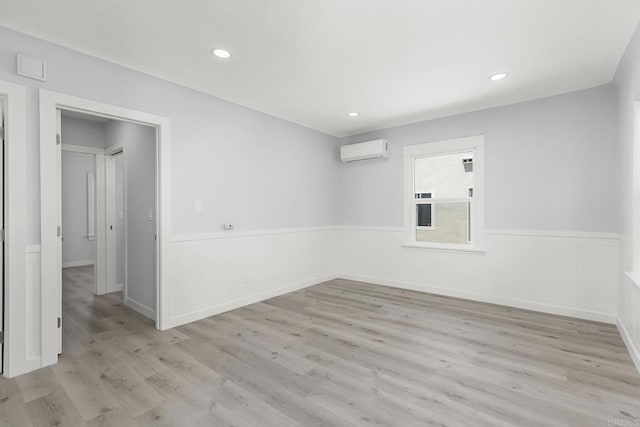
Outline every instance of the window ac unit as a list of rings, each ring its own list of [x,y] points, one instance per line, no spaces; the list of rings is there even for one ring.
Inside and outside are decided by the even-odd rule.
[[[370,141],[342,146],[340,148],[340,156],[342,161],[346,163],[355,161],[385,157],[388,157],[389,149],[388,144],[388,140],[384,139],[379,139]]]

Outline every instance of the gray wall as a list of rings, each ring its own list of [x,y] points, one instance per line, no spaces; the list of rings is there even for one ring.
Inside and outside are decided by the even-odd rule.
[[[64,138],[63,144],[67,144],[92,147],[97,148],[105,148],[105,131],[103,123],[66,116],[62,115],[61,131]]]
[[[334,225],[337,221],[338,164],[336,160],[336,139],[325,134],[213,97],[4,28],[0,26],[0,78],[28,86],[27,173],[27,243],[34,244],[40,242],[39,217],[39,157],[37,88],[41,87],[171,118],[172,228],[176,234],[220,232],[223,221],[235,222],[238,230]],[[16,76],[16,52],[47,60],[48,82],[44,83]],[[193,213],[194,199],[203,200],[204,213]]]
[[[632,232],[632,223],[633,157],[634,121],[633,113],[635,100],[640,100],[640,29],[637,29],[632,38],[620,63],[614,79],[614,83],[617,93],[618,133],[620,142],[619,149],[619,167],[618,172],[621,183],[620,211],[621,233],[630,239]]]
[[[96,242],[87,239],[87,173],[95,173],[95,160],[94,155],[63,151],[62,156],[62,227],[63,231],[62,254],[62,264],[73,262],[95,260]]]
[[[156,191],[155,186],[156,173],[155,168],[155,154],[156,132],[153,128],[120,121],[110,121],[105,124],[107,146],[121,143],[123,147],[123,154],[126,206],[125,216],[126,220],[126,266],[127,298],[132,300],[155,311],[155,255],[156,251],[155,230],[156,219],[155,202]]]
[[[403,222],[402,151],[404,146],[479,134],[485,134],[486,174],[486,228],[491,229],[519,229],[617,232],[619,228],[618,210],[619,190],[615,91],[611,84],[590,89],[533,101],[413,124],[345,138],[342,143],[354,142],[387,137],[390,142],[390,158],[386,159],[341,165],[340,176],[340,223],[344,225],[385,226],[401,227]]]

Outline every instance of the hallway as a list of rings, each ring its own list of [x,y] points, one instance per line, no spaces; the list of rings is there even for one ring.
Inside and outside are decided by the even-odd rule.
[[[72,353],[81,353],[87,350],[90,342],[108,331],[123,325],[125,321],[143,327],[153,327],[153,322],[123,305],[122,291],[99,296],[95,295],[93,291],[94,281],[94,266],[63,268],[63,320],[62,324],[63,330],[63,354]]]

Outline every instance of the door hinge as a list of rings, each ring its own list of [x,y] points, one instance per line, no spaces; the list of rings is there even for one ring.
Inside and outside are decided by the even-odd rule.
[[[61,317],[58,317],[57,320],[57,328],[61,328]]]
[[[3,344],[4,344],[4,331],[0,331],[0,345]]]
[[[61,143],[61,136],[60,134],[56,134],[56,145],[60,145]]]
[[[0,231],[0,241],[4,242],[6,239],[6,231],[7,230],[3,229],[1,230]]]
[[[3,140],[5,139],[5,128],[2,126],[0,126],[0,139]]]
[[[61,226],[57,226],[57,236],[60,237],[61,235]]]

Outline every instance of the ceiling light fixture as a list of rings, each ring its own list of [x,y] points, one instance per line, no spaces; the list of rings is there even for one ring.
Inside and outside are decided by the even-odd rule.
[[[500,72],[490,76],[489,79],[492,81],[498,81],[503,79],[507,77],[508,74],[505,72]]]
[[[349,112],[347,115],[350,117],[358,117],[359,115],[359,113],[357,112]]]
[[[215,48],[211,50],[212,54],[219,58],[223,59],[227,59],[231,57],[231,53],[228,51],[224,49],[219,48]]]

